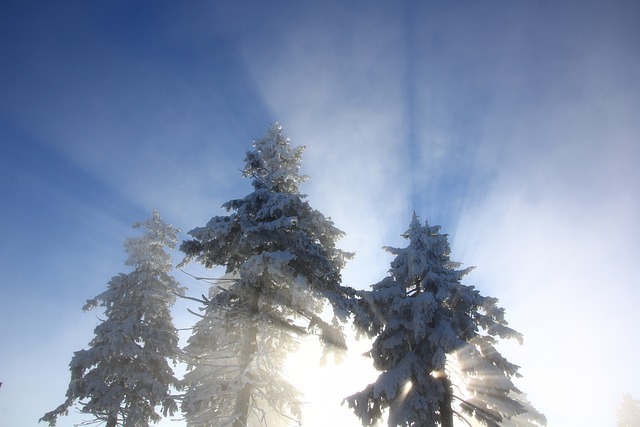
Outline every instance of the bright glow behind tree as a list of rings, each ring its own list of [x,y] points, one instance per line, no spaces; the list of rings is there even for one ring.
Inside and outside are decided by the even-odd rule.
[[[474,287],[461,284],[461,280],[472,268],[458,270],[460,263],[451,261],[447,236],[440,233],[439,226],[421,225],[415,213],[408,230],[403,236],[410,241],[407,248],[385,248],[395,256],[388,276],[368,291],[362,293],[364,310],[370,314],[363,318],[355,317],[359,328],[375,338],[370,353],[375,368],[381,372],[376,381],[345,400],[366,427],[375,424],[388,409],[388,426],[453,426],[453,417],[472,416],[488,426],[496,427],[512,420],[527,425],[546,424],[545,418],[529,405],[511,380],[518,375],[518,367],[501,356],[495,346],[499,339],[522,339],[520,334],[507,326],[503,309],[497,306],[497,299],[483,296]],[[452,381],[466,389],[465,396],[457,393]]]
[[[206,303],[206,312],[197,324],[185,350],[190,356],[186,377],[188,389],[182,406],[189,426],[245,426],[249,422],[272,426],[301,418],[300,394],[284,377],[284,366],[288,354],[297,348],[299,338],[316,333],[328,351],[342,351],[347,347],[341,324],[348,315],[350,289],[341,286],[340,272],[350,255],[336,248],[335,243],[343,235],[329,219],[310,207],[298,191],[299,185],[307,178],[298,174],[303,147],[291,148],[279,125],[272,126],[266,136],[254,143],[254,150],[247,154],[244,176],[251,178],[254,191],[242,199],[229,201],[223,205],[230,214],[212,218],[205,227],[196,228],[188,233],[194,238],[183,243],[180,248],[186,254],[185,263],[194,260],[209,268],[224,265],[227,275],[211,287]],[[326,307],[334,315],[324,317]]]

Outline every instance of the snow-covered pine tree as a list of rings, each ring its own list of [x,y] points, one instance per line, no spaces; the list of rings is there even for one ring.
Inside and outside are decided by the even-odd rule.
[[[297,338],[313,333],[318,334],[326,349],[340,350],[346,347],[341,325],[349,314],[348,302],[354,291],[341,285],[341,270],[350,255],[334,246],[343,233],[334,226],[331,220],[312,208],[298,188],[308,178],[299,174],[302,147],[292,148],[289,139],[283,136],[281,126],[277,124],[271,127],[264,138],[254,142],[252,151],[247,153],[243,177],[250,177],[254,191],[242,199],[229,201],[223,205],[229,215],[213,217],[205,227],[196,228],[189,232],[193,239],[183,242],[181,249],[185,254],[185,263],[195,260],[208,268],[224,265],[227,274],[211,287],[204,315],[196,325],[185,350],[191,357],[185,378],[188,387],[182,407],[188,426],[226,426],[267,425],[272,426],[300,418],[299,392],[282,376],[286,356],[297,348]]]
[[[374,425],[388,409],[388,426],[435,426],[452,427],[454,417],[473,417],[488,426],[513,425],[546,425],[546,419],[530,405],[511,380],[518,375],[519,367],[506,360],[495,347],[498,339],[522,339],[520,334],[507,326],[503,309],[497,306],[498,299],[483,296],[474,287],[461,284],[461,280],[472,268],[458,269],[461,264],[451,261],[447,235],[441,234],[438,226],[421,225],[415,212],[408,230],[403,236],[410,241],[407,248],[384,248],[395,256],[387,277],[362,294],[363,311],[370,314],[365,317],[356,316],[356,326],[374,339],[370,353],[375,367],[380,373],[375,382],[345,400],[365,426]]]
[[[621,405],[618,411],[617,427],[635,427],[640,426],[640,400],[634,399],[628,394],[624,394]]]
[[[68,414],[68,409],[77,402],[82,412],[90,414],[107,426],[142,427],[158,421],[162,418],[156,410],[161,406],[163,415],[172,414],[178,409],[171,390],[179,387],[179,381],[174,375],[169,359],[175,364],[179,353],[177,330],[173,324],[170,309],[178,294],[183,294],[183,289],[169,273],[172,269],[171,257],[163,248],[174,248],[177,241],[177,229],[164,222],[155,209],[147,221],[135,224],[134,228],[146,229],[143,235],[125,240],[125,247],[129,256],[125,264],[135,268],[132,272],[115,276],[109,281],[107,290],[86,303],[83,309],[88,310],[100,306],[104,308],[106,317],[94,330],[95,336],[90,343],[90,349],[75,352],[70,364],[71,378],[64,404],[40,418],[54,427],[59,416]]]

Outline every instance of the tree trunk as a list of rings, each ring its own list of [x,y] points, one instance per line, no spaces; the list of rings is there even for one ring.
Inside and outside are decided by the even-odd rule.
[[[117,425],[117,417],[110,415],[107,420],[105,427],[116,427]]]
[[[245,385],[242,389],[238,396],[236,403],[235,412],[238,418],[233,422],[233,427],[245,427],[247,426],[251,400],[251,385]]]
[[[453,427],[453,409],[452,407],[453,395],[451,383],[447,375],[443,373],[439,379],[443,385],[445,392],[444,396],[440,403],[440,423],[442,427]]]
[[[234,422],[232,427],[247,427],[251,404],[252,385],[245,384],[238,395],[234,411],[238,418]],[[249,323],[247,327],[243,351],[243,361],[241,369],[245,369],[250,363],[257,348],[257,340],[258,328],[255,323]],[[254,314],[258,313],[257,294],[249,295],[250,302],[248,300],[249,312],[250,319]]]

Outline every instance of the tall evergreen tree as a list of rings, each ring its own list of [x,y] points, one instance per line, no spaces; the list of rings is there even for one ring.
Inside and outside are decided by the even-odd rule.
[[[375,338],[370,352],[375,368],[381,372],[376,381],[345,400],[366,427],[380,420],[388,409],[388,426],[435,426],[452,427],[454,416],[471,416],[488,426],[509,425],[509,420],[518,425],[546,425],[545,417],[531,407],[511,380],[518,375],[518,367],[505,359],[494,346],[499,339],[523,340],[520,334],[507,326],[503,309],[497,306],[498,299],[483,296],[474,287],[461,284],[461,280],[472,268],[458,269],[461,264],[451,261],[447,235],[440,234],[439,226],[421,225],[415,213],[408,229],[403,236],[410,241],[407,248],[384,248],[395,256],[387,277],[362,294],[366,317],[356,316],[356,323],[360,330]]]
[[[208,268],[224,265],[227,275],[213,285],[206,300],[206,312],[196,325],[185,350],[191,357],[186,378],[188,387],[182,408],[189,426],[242,426],[265,423],[273,413],[279,414],[268,422],[271,427],[285,420],[298,420],[301,412],[298,391],[283,378],[283,365],[288,354],[297,347],[297,338],[316,332],[327,350],[345,349],[345,340],[341,325],[348,315],[348,301],[353,292],[342,285],[340,272],[350,255],[336,248],[335,243],[343,235],[329,219],[311,207],[298,187],[308,178],[299,174],[302,147],[292,148],[289,139],[283,136],[281,127],[277,124],[271,127],[264,138],[254,142],[253,150],[247,153],[243,175],[251,179],[253,191],[242,199],[229,201],[223,205],[229,215],[213,217],[205,227],[196,228],[188,233],[194,238],[183,243],[180,248],[185,254],[185,263],[195,260]]]
[[[128,427],[148,426],[150,422],[157,422],[162,418],[155,408],[161,406],[163,415],[172,414],[178,409],[171,391],[172,387],[179,388],[179,383],[168,361],[176,363],[179,352],[177,331],[173,324],[170,309],[176,298],[183,290],[169,273],[172,269],[171,258],[164,248],[174,248],[177,241],[177,229],[163,222],[155,209],[147,221],[135,224],[133,228],[143,228],[146,232],[142,236],[131,238],[124,243],[129,255],[126,264],[134,267],[134,271],[116,276],[109,281],[107,290],[86,303],[83,310],[89,310],[99,306],[104,308],[106,318],[94,330],[95,334],[89,349],[75,352],[70,364],[71,378],[64,404],[40,418],[54,427],[59,416],[68,414],[69,408],[77,402],[82,412],[93,415],[97,421],[105,421],[107,427],[123,426]]]

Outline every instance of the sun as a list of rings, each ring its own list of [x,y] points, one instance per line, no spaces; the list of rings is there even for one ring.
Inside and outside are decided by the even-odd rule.
[[[342,361],[336,363],[331,356],[321,367],[322,353],[317,343],[317,338],[311,336],[302,342],[298,351],[289,357],[287,373],[290,382],[303,393],[303,412],[302,427],[323,427],[328,426],[357,427],[361,425],[359,420],[347,406],[342,404],[344,398],[363,389],[369,384],[375,381],[377,374],[373,368],[371,360],[361,355],[370,348],[370,342],[364,340],[358,341],[353,338],[349,339],[349,351]]]

